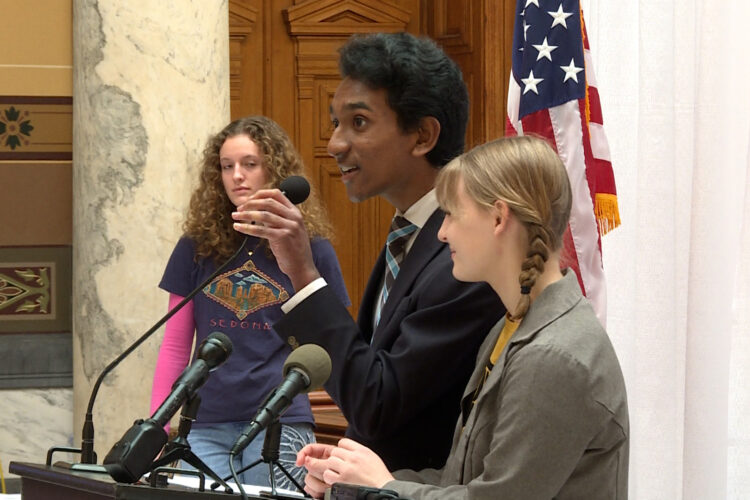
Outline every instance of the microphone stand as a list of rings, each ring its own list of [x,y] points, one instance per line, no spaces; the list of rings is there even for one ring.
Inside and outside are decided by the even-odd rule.
[[[276,484],[274,473],[274,466],[278,467],[283,473],[305,497],[310,498],[310,495],[305,492],[303,488],[279,461],[280,455],[279,449],[281,438],[281,422],[277,419],[268,425],[261,454],[261,458],[244,467],[236,472],[238,476],[244,472],[262,463],[267,463],[269,471],[269,479],[271,488],[270,497],[267,493],[262,496],[280,500],[295,498],[277,493]],[[220,483],[215,482],[211,485],[211,489],[217,488]],[[233,476],[227,476],[224,480],[230,479]],[[231,456],[230,460],[234,459]]]
[[[97,463],[97,456],[94,450],[94,439],[93,406],[96,396],[105,376],[111,371],[126,357],[146,340],[168,320],[182,308],[196,295],[223,271],[240,253],[244,248],[249,237],[245,236],[238,250],[201,284],[192,291],[180,302],[114,360],[106,366],[97,379],[92,390],[89,400],[82,432],[82,443],[80,449],[72,448],[67,448],[63,450],[58,447],[53,448],[49,451],[57,450],[81,454],[81,464],[63,464],[63,466],[72,470],[81,470],[89,472],[106,472],[103,466],[90,466]]]
[[[193,398],[188,400],[183,406],[178,429],[178,435],[165,446],[165,453],[158,459],[152,463],[149,470],[153,471],[159,467],[171,463],[180,459],[191,465],[197,470],[205,474],[214,479],[215,483],[224,486],[226,493],[232,493],[232,488],[222,479],[207,465],[197,456],[192,452],[189,443],[186,439],[196,418],[200,402],[200,396],[196,395]]]

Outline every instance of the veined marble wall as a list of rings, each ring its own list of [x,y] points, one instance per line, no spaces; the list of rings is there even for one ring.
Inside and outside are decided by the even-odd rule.
[[[53,446],[80,446],[72,442],[71,426],[73,411],[73,406],[71,390],[62,388],[45,389],[11,390],[2,392],[3,403],[2,410],[3,425],[0,425],[0,440],[2,444],[3,466],[6,473],[8,469],[7,459],[20,462],[44,463],[47,450]],[[55,454],[54,460],[70,460],[75,458],[67,454]]]
[[[179,236],[187,202],[196,180],[198,159],[208,137],[229,122],[228,0],[177,0],[166,2],[139,0],[116,2],[105,0],[77,0],[73,2],[74,49],[73,258],[74,445],[80,445],[80,434],[91,388],[104,367],[166,313],[167,295],[157,287],[170,253]],[[159,331],[105,378],[94,407],[95,448],[100,460],[136,419],[149,416],[149,401],[154,364],[162,335]]]

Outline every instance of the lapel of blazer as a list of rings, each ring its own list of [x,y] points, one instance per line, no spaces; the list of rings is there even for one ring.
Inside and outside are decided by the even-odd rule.
[[[383,247],[371,272],[361,300],[358,312],[357,321],[360,331],[369,343],[373,335],[373,329],[375,304],[378,299],[385,270],[385,247]]]
[[[474,406],[478,407],[491,388],[500,383],[504,367],[509,353],[532,341],[539,331],[566,313],[583,299],[575,273],[569,269],[565,276],[560,280],[548,286],[537,298],[509,342],[487,378]],[[471,397],[478,384],[505,320],[501,319],[491,331],[480,349],[477,360],[477,364],[468,384],[463,397]],[[471,420],[467,420],[466,428],[474,424]],[[476,414],[470,417],[476,420]],[[463,414],[461,418],[467,418]]]
[[[474,370],[467,384],[462,397],[462,403],[465,398],[473,396],[474,393],[484,375],[484,371],[492,351],[497,341],[498,336],[505,323],[505,316],[498,321],[488,333],[485,339],[479,349]]]
[[[443,221],[444,213],[438,208],[429,218],[418,234],[409,252],[400,266],[400,270],[391,290],[388,299],[381,312],[380,320],[376,332],[376,336],[388,323],[396,307],[410,289],[424,268],[445,245],[437,239],[437,233]],[[384,248],[372,273],[379,272],[377,276],[371,274],[371,283],[375,277],[379,284],[385,271],[384,264]],[[369,282],[367,292],[374,292],[375,298],[371,298],[371,305],[376,300],[379,290],[376,286],[371,287]],[[372,317],[372,312],[370,312],[370,320]]]

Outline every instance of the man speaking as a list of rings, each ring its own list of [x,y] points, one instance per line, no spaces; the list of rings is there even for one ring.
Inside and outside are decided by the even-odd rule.
[[[438,169],[463,151],[468,112],[468,95],[458,66],[430,40],[402,33],[354,36],[340,50],[339,66],[343,79],[334,96],[330,109],[333,128],[327,151],[336,158],[349,199],[355,203],[380,195],[396,208],[392,230],[373,269],[355,323],[316,270],[300,212],[276,190],[260,190],[234,213],[236,231],[268,239],[280,267],[290,278],[297,293],[282,307],[286,314],[273,328],[283,338],[322,345],[332,358],[332,374],[325,386],[350,424],[346,435],[378,452],[389,469],[442,467],[447,457],[464,387],[474,366],[477,350],[488,330],[505,314],[500,300],[486,284],[460,283],[453,278],[449,247],[436,239],[445,214],[439,209],[433,188]]]

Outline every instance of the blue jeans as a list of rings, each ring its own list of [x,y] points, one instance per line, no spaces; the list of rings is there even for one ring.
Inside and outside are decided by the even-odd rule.
[[[223,479],[231,474],[229,467],[229,451],[248,423],[233,422],[206,425],[192,428],[187,438],[192,452]],[[297,452],[307,444],[315,442],[312,424],[306,423],[282,424],[278,463],[301,485],[304,486],[305,468],[295,466]],[[243,452],[234,458],[235,471],[260,460],[266,431],[262,431],[248,446]],[[261,462],[239,475],[240,481],[244,484],[263,486],[270,486],[269,464]],[[297,491],[296,487],[275,464],[273,470],[276,487]],[[194,467],[182,462],[181,467],[191,469]]]

